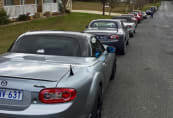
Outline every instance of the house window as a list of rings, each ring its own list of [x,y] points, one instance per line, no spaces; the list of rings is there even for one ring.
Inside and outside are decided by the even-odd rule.
[[[44,0],[44,3],[56,3],[56,0]]]
[[[13,0],[4,0],[4,6],[14,5],[13,4]]]
[[[20,0],[20,5],[24,5],[25,4],[25,0]]]
[[[35,0],[35,4],[38,4],[40,2],[37,0]]]

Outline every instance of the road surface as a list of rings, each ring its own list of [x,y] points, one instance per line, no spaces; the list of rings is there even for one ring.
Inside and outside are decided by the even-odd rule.
[[[103,114],[103,118],[173,118],[173,4],[170,2],[162,2],[161,6],[158,12],[154,15],[154,19],[150,18],[146,20],[139,25],[138,24],[137,33],[134,38],[130,39],[130,45],[126,56],[118,56],[118,63],[116,80],[110,82],[110,85],[106,91],[104,98]]]

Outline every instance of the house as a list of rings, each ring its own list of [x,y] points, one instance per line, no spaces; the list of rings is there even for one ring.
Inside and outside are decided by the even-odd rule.
[[[137,1],[135,0],[120,0],[120,2],[127,2],[131,4],[135,3]]]
[[[3,2],[4,1],[0,0],[0,11],[3,7]]]
[[[2,9],[3,8],[7,13],[10,17],[11,18],[16,18],[20,15],[23,14],[28,14],[32,16],[33,15],[38,12],[44,13],[48,11],[53,12],[60,12],[60,5],[62,5],[62,1],[60,0],[0,0],[0,9]]]
[[[127,2],[129,0],[120,0],[120,2]]]

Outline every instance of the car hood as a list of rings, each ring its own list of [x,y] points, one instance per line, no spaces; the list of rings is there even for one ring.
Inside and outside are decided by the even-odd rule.
[[[82,64],[80,63],[88,63],[86,62],[91,60],[90,59],[86,60],[88,59],[71,59],[71,63],[67,62],[70,60],[62,57],[55,56],[35,55],[31,54],[11,53],[7,53],[1,56],[0,57],[0,76],[14,77],[26,79],[33,79],[47,81],[59,81],[65,76],[68,74],[69,74],[70,66],[71,64],[74,71],[75,72],[77,72],[81,67],[82,69]]]

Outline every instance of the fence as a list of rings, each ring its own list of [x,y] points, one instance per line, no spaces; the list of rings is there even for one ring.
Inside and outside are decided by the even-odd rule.
[[[16,5],[4,6],[5,11],[6,11],[8,16],[11,18],[16,18],[20,15],[30,13],[31,16],[35,14],[37,11],[37,5],[35,4],[29,4],[27,5]]]
[[[59,12],[59,6],[58,5],[60,4],[56,3],[44,3],[43,6],[43,13],[44,13],[48,11],[53,12]]]

